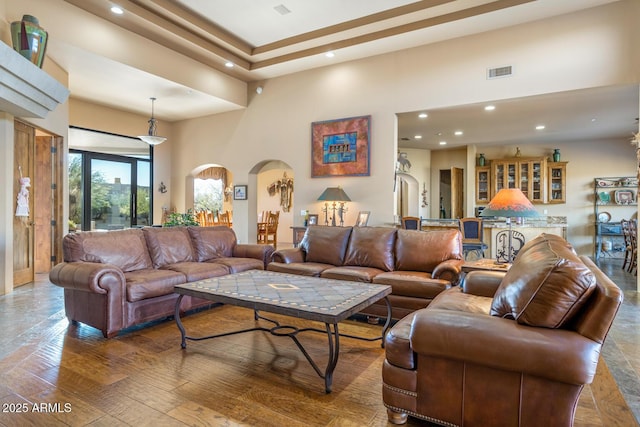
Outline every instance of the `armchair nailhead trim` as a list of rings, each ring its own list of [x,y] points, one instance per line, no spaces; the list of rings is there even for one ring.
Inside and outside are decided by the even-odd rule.
[[[383,387],[394,392],[406,395],[413,397],[417,397],[417,393],[415,392],[410,391],[402,389],[387,385],[388,384],[383,384]]]
[[[416,413],[405,409],[395,407],[387,404],[383,402],[385,407],[393,411],[407,414],[413,417],[422,419],[438,424],[448,427],[460,427],[459,425],[448,422]]]

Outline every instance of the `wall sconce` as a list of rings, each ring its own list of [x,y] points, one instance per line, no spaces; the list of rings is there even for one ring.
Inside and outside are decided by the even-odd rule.
[[[351,200],[341,187],[328,187],[317,200],[325,202],[322,212],[325,214],[325,225],[329,225],[329,214],[331,211],[331,226],[336,226],[336,211],[339,218],[340,226],[344,226],[344,214],[348,211],[344,203]]]
[[[162,181],[159,186],[158,191],[163,194],[167,192],[167,188],[165,184]]]

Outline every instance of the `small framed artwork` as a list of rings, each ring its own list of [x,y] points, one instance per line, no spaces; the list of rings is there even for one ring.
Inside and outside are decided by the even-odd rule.
[[[234,188],[234,200],[247,200],[247,185],[235,185]]]
[[[343,176],[370,176],[370,136],[371,116],[356,117],[318,122],[313,122],[311,127],[312,139],[312,177]]]
[[[309,227],[311,225],[318,225],[318,214],[309,214],[308,223]]]
[[[370,211],[360,211],[357,218],[355,226],[358,227],[363,227],[367,226],[368,220],[370,215]]]

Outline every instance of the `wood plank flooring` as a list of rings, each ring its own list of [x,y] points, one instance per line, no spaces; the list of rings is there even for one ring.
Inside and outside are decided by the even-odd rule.
[[[180,349],[180,335],[174,321],[169,320],[133,329],[109,341],[92,327],[69,325],[64,315],[61,289],[48,283],[44,275],[36,281],[0,298],[0,425],[5,426],[187,426],[387,426],[387,419],[381,396],[381,367],[385,354],[379,343],[342,339],[339,360],[334,376],[333,393],[325,394],[323,381],[313,370],[290,339],[257,332],[198,342],[189,341],[185,350]],[[601,360],[594,383],[585,388],[580,397],[575,426],[634,426],[638,425],[607,363]],[[196,335],[253,326],[252,311],[235,307],[223,306],[184,317],[184,323],[189,334]],[[300,337],[310,353],[323,367],[326,359],[326,335],[309,333]],[[362,322],[348,321],[341,325],[341,332],[369,336],[379,334],[379,328]],[[409,418],[408,426],[432,426],[426,422]],[[288,323],[310,325],[306,322],[286,318]]]

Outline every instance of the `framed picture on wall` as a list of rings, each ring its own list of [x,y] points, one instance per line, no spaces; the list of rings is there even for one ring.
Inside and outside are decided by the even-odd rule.
[[[370,176],[370,136],[371,116],[361,116],[349,118],[316,122],[312,122],[312,177],[343,176]]]
[[[370,211],[360,211],[357,218],[355,226],[358,227],[363,227],[367,226],[368,220],[370,215]]]
[[[235,185],[234,188],[234,200],[247,200],[247,185]]]
[[[318,214],[309,214],[308,223],[308,225],[318,225]]]

